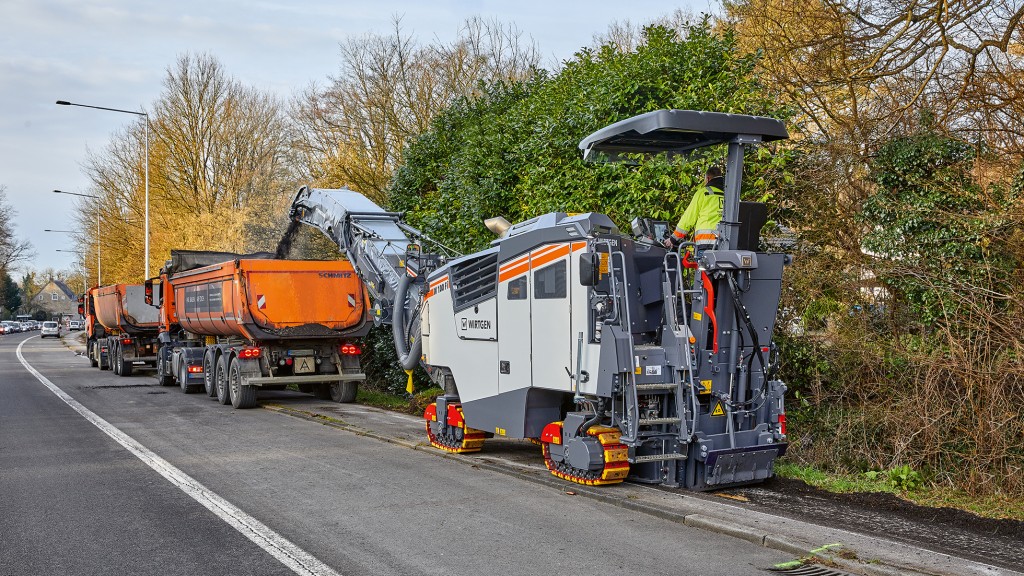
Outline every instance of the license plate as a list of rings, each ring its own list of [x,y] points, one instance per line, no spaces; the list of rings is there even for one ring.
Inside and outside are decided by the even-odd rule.
[[[316,366],[314,357],[294,357],[294,372],[298,374],[315,372]]]

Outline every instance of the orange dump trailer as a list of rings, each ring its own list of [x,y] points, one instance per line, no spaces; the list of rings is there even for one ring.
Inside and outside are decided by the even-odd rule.
[[[162,339],[172,344],[166,365],[186,392],[202,387],[221,402],[240,408],[254,406],[257,386],[282,388],[293,383],[303,390],[340,402],[354,401],[359,381],[366,379],[360,368],[361,339],[372,325],[368,295],[348,261],[314,261],[240,257],[213,264],[201,265],[215,257],[207,253],[176,252],[164,270],[160,291],[167,335]]]
[[[88,347],[93,365],[105,369],[109,367],[117,374],[129,377],[137,368],[155,368],[157,360],[159,321],[159,310],[146,301],[145,286],[121,283],[94,288],[87,293],[89,317],[87,323],[92,325],[89,335]]]

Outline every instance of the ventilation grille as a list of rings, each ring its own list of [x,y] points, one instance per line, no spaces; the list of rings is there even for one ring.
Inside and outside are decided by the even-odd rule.
[[[497,263],[498,254],[496,250],[476,258],[453,264],[452,263],[450,277],[455,313],[470,306],[495,296],[497,291],[498,268]]]

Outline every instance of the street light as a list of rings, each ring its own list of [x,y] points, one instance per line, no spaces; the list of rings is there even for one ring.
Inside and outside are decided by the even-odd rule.
[[[144,273],[143,280],[149,279],[149,273],[149,118],[148,113],[112,108],[74,103],[63,100],[59,100],[55,102],[58,105],[83,107],[107,111],[130,114],[145,118],[145,213],[144,236],[144,248],[145,256]]]
[[[72,250],[67,250],[55,249],[56,252],[69,253],[74,253],[80,257],[84,257],[84,253],[80,251]],[[83,295],[87,290],[87,279],[84,273],[82,278],[83,286]],[[43,230],[49,232],[66,232],[68,231]]]
[[[96,221],[96,235],[97,249],[97,286],[101,285],[101,262],[100,239],[100,217],[99,204],[95,203]],[[94,195],[62,191],[60,190],[53,190],[53,193],[73,195],[83,197],[93,198],[98,200],[100,197]]]

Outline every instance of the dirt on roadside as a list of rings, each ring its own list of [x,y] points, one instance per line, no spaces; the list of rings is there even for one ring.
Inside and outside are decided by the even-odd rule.
[[[958,509],[926,507],[903,500],[893,494],[881,492],[844,494],[828,492],[809,485],[800,480],[775,477],[758,486],[732,489],[726,492],[745,497],[747,506],[783,516],[896,540],[931,550],[955,555],[1013,570],[1021,570],[1024,565],[1024,521],[986,518]]]

